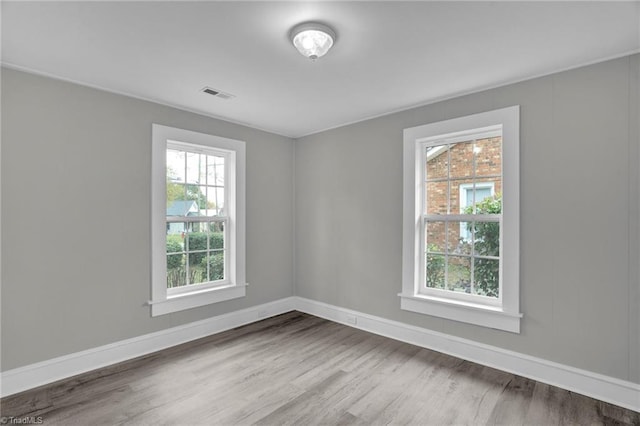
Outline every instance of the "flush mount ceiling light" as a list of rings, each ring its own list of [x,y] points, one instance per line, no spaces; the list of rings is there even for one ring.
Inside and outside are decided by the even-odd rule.
[[[334,30],[327,26],[319,23],[311,22],[296,25],[290,32],[290,39],[299,52],[304,56],[310,59],[315,60],[326,54],[333,45],[336,39],[336,35]]]

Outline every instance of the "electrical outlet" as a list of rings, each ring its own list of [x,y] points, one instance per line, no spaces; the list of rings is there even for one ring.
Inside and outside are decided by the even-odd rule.
[[[347,315],[346,319],[349,324],[353,324],[353,325],[357,324],[357,317],[354,315]]]

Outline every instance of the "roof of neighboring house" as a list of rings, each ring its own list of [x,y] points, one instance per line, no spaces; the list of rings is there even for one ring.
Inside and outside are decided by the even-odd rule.
[[[167,206],[166,212],[166,216],[193,216],[195,212],[196,214],[199,213],[199,208],[197,202],[193,200],[175,200]]]

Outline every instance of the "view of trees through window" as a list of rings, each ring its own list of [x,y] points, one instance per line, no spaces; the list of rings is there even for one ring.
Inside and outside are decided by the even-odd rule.
[[[474,252],[475,256],[467,257],[467,261],[460,262],[456,257],[445,263],[446,256],[437,244],[429,244],[427,251],[427,269],[426,280],[427,287],[445,289],[445,267],[448,267],[447,280],[451,291],[471,292],[471,269],[473,265],[474,277],[474,293],[491,297],[499,297],[499,253],[500,231],[499,222],[467,222],[463,225],[469,233],[474,235],[473,240],[468,240],[460,238],[454,250],[456,254],[468,254]],[[501,194],[486,198],[475,206],[479,214],[500,214],[502,209],[502,199]],[[472,206],[465,208],[465,214],[471,214]]]
[[[206,153],[191,152],[181,147],[172,147],[167,150],[166,196],[167,204],[166,220],[167,288],[173,288],[225,280],[225,225],[228,220],[224,212],[225,194],[225,156]]]

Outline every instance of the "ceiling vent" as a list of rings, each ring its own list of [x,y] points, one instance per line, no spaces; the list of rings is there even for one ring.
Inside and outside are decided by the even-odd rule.
[[[233,98],[236,96],[231,94],[223,92],[219,90],[208,87],[204,87],[201,91],[208,94],[224,100],[228,100]]]

